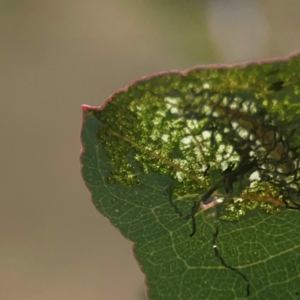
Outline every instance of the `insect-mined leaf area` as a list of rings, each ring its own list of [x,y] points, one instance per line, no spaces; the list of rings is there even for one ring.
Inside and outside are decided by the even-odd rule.
[[[206,193],[214,187],[211,193],[222,198],[240,198],[244,201],[250,201],[257,196],[257,201],[282,206],[291,202],[293,207],[298,208],[299,188],[298,156],[299,152],[299,138],[296,133],[300,110],[296,100],[298,96],[295,74],[289,74],[284,81],[274,81],[273,77],[274,67],[271,63],[264,66],[249,66],[243,69],[200,70],[191,72],[186,76],[175,74],[166,75],[139,82],[120,93],[107,103],[105,109],[92,112],[99,122],[98,136],[109,158],[112,169],[108,178],[109,183],[119,182],[127,188],[144,183],[138,178],[134,164],[146,175],[151,171],[170,175],[176,182],[175,192],[181,195]],[[287,68],[278,71],[277,77],[283,77]],[[131,162],[128,156],[131,152]],[[263,71],[261,75],[257,70]]]
[[[101,109],[85,107],[82,134],[83,152],[81,160],[83,176],[92,194],[94,205],[128,238],[134,242],[136,256],[146,277],[149,299],[246,299],[297,299],[299,291],[300,239],[298,232],[299,225],[299,149],[300,141],[297,129],[300,119],[299,78],[299,56],[290,60],[250,65],[238,68],[196,69],[185,74],[175,73],[160,75],[139,81],[114,95]]]

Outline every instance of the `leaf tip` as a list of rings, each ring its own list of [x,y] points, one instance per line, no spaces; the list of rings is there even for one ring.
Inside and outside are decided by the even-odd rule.
[[[84,104],[80,107],[82,108],[82,112],[85,114],[87,114],[91,112],[92,111],[92,107],[86,104]]]

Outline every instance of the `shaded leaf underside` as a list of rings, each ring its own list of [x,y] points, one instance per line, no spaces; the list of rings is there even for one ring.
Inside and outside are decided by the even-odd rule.
[[[170,73],[157,75],[136,82],[124,90],[116,93],[100,109],[84,106],[82,137],[83,150],[81,158],[83,177],[90,191],[96,208],[134,244],[135,255],[146,277],[149,300],[166,299],[246,299],[298,299],[300,291],[300,236],[298,232],[300,217],[298,210],[299,200],[299,152],[300,140],[297,131],[300,119],[299,78],[300,58],[296,56],[289,60],[248,65],[230,68],[198,68],[185,73]],[[195,208],[196,234],[190,239],[193,204]],[[244,277],[223,265],[212,246],[217,246],[219,255],[227,264],[241,273]],[[216,204],[206,210],[204,203],[210,196]],[[248,296],[246,277],[251,287]],[[214,239],[217,227],[220,232]],[[179,216],[190,216],[184,219]]]

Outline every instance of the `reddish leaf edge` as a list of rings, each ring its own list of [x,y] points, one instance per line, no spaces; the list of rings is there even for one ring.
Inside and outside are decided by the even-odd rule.
[[[137,83],[146,81],[151,79],[155,77],[159,77],[172,74],[175,74],[183,76],[187,76],[189,72],[198,70],[209,69],[225,69],[236,68],[238,67],[243,68],[252,65],[261,65],[267,63],[278,62],[282,62],[287,61],[297,56],[300,56],[300,51],[296,51],[286,56],[280,57],[271,58],[267,58],[259,60],[248,61],[240,63],[228,64],[217,64],[197,65],[189,68],[183,71],[178,70],[174,70],[157,72],[147,76],[143,76],[133,81],[124,87],[117,90],[111,95],[99,106],[91,106],[87,104],[82,104],[83,120],[85,115],[91,113],[91,111],[99,111],[103,110],[108,102],[114,98],[116,94],[126,92],[129,88]]]

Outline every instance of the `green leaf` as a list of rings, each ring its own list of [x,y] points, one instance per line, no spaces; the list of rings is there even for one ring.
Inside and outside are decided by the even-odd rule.
[[[300,135],[298,129],[300,122],[300,56],[296,55],[284,60],[261,62],[237,66],[199,67],[182,73],[178,72],[163,73],[139,80],[110,97],[102,107],[83,106],[82,147],[81,159],[83,179],[91,193],[94,205],[123,235],[134,243],[134,253],[145,274],[149,300],[230,299],[300,299],[300,217],[299,213],[300,201],[299,159],[300,149]]]

